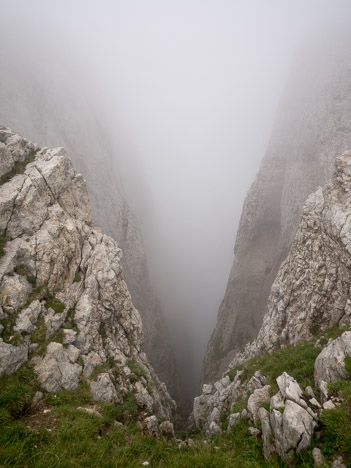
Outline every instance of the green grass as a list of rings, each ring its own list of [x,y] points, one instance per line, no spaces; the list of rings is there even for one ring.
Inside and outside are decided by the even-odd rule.
[[[142,367],[134,360],[129,360],[127,363],[127,365],[133,374],[134,374],[139,377],[143,377],[146,380],[148,380],[146,373]]]
[[[31,337],[31,341],[32,343],[36,343],[40,346],[34,351],[34,354],[39,354],[37,355],[42,356],[45,354],[47,346],[46,339],[46,329],[45,322],[43,317],[40,317],[37,323],[36,324],[36,330],[32,333]]]
[[[326,330],[322,333],[320,335],[319,341],[322,346],[324,346],[328,343],[329,339],[333,340],[339,337],[340,336],[346,331],[350,330],[350,326],[339,327],[338,325],[334,325],[334,326]]]
[[[7,240],[6,236],[2,236],[4,235],[0,236],[0,258],[4,256],[6,251],[5,249],[7,241]]]
[[[17,419],[25,414],[29,411],[33,396],[37,387],[37,383],[33,369],[27,364],[21,367],[17,372],[9,376],[3,377],[0,380],[0,407],[2,410],[2,419],[7,415],[7,422],[11,418]]]
[[[347,466],[351,466],[351,381],[349,380],[334,382],[329,385],[329,390],[335,395],[340,396],[343,401],[340,406],[333,410],[324,410],[321,415],[322,430],[321,432],[322,436],[320,442],[323,454],[327,458],[329,462],[333,460],[336,455],[342,455],[344,462]]]
[[[16,266],[14,270],[18,275],[25,276],[27,280],[31,285],[35,287],[36,285],[36,277],[29,275],[28,267],[24,264],[19,264],[21,265]]]
[[[63,325],[63,328],[67,329],[71,329],[77,331],[78,331],[78,328],[75,322],[74,317],[75,312],[75,308],[74,307],[70,309],[69,309],[67,314],[66,319]]]
[[[14,345],[18,345],[23,342],[23,338],[21,334],[14,330],[14,326],[16,325],[16,321],[18,316],[21,309],[20,308],[18,312],[13,312],[7,319],[0,321],[0,322],[4,328],[2,332],[2,337],[5,342]]]
[[[33,151],[27,156],[23,162],[16,162],[11,170],[5,174],[0,177],[0,186],[4,184],[10,180],[16,175],[21,174],[23,174],[26,168],[27,164],[28,164],[34,161],[37,151]]]
[[[32,409],[30,403],[38,386],[32,369],[27,364],[12,376],[0,378],[0,467],[26,468],[113,467],[140,467],[144,461],[148,461],[151,467],[188,468],[210,468],[313,467],[311,451],[306,451],[296,456],[290,464],[285,464],[275,457],[269,462],[264,462],[261,439],[248,434],[249,421],[242,420],[228,432],[211,438],[199,431],[188,431],[176,434],[177,438],[184,439],[190,436],[194,441],[193,445],[178,446],[179,442],[153,438],[142,434],[136,423],[137,419],[145,417],[138,408],[134,394],[129,393],[121,404],[107,403],[94,403],[95,408],[102,416],[91,415],[78,410],[78,406],[92,405],[89,386],[83,379],[78,388],[72,391],[65,390],[44,395],[44,404],[52,410],[48,416],[44,416],[42,409]],[[339,410],[323,412],[322,436],[318,443],[321,447],[325,456],[330,460],[338,453],[343,455],[345,463],[349,464],[351,429],[350,416],[351,396],[350,381],[334,384],[330,391],[340,394],[345,400]],[[246,405],[246,400],[236,402],[233,412],[241,411]],[[227,414],[222,419],[223,427],[227,425]],[[115,421],[123,422],[123,427],[116,425]]]
[[[54,310],[55,313],[61,313],[63,312],[65,308],[65,304],[62,303],[59,299],[55,298],[50,298],[52,299],[47,300],[45,304],[45,308],[48,309],[50,308]]]
[[[120,373],[119,367],[116,364],[113,358],[109,357],[106,362],[106,363],[99,365],[95,366],[94,369],[89,378],[96,381],[99,374],[111,371],[114,378],[116,379],[119,377]]]
[[[14,270],[18,275],[26,276],[28,272],[27,270],[27,266],[25,264],[21,264],[17,266],[16,266]]]
[[[36,277],[29,275],[27,277],[27,281],[33,286],[35,287],[36,285]]]
[[[241,377],[241,381],[249,380],[257,370],[261,370],[262,374],[268,377],[268,382],[275,392],[278,388],[276,382],[276,378],[281,375],[284,371],[296,379],[301,387],[304,388],[308,385],[313,387],[314,383],[313,381],[314,363],[316,358],[320,352],[320,349],[315,347],[313,342],[308,342],[293,347],[291,346],[281,349],[275,350],[270,354],[263,355],[252,359],[230,370],[228,374],[232,381],[239,369],[244,371]]]
[[[81,275],[77,272],[76,271],[75,276],[73,282],[80,282],[81,280]]]

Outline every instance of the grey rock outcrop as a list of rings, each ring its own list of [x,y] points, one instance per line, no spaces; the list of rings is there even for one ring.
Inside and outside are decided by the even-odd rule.
[[[245,200],[235,243],[233,264],[224,298],[219,309],[216,327],[209,342],[203,365],[202,383],[208,383],[218,379],[228,366],[239,349],[256,337],[261,326],[271,288],[282,262],[286,258],[298,226],[303,204],[308,195],[330,179],[333,170],[334,156],[351,148],[351,45],[349,33],[340,32],[340,38],[325,37],[304,45],[294,66],[295,70],[280,106],[270,142],[262,164]],[[327,277],[320,273],[320,282],[314,285],[324,289],[320,291],[321,298],[329,293],[329,283],[324,281]],[[284,309],[290,296],[289,292],[278,306]],[[340,272],[336,264],[333,271],[328,271],[332,278]],[[336,305],[336,316],[343,305]],[[310,290],[302,300],[309,300]],[[316,198],[310,203],[319,203]]]
[[[142,349],[143,328],[139,313],[134,307],[126,284],[123,278],[121,264],[122,252],[116,241],[101,232],[91,221],[89,197],[83,177],[75,171],[64,149],[34,148],[36,152],[33,162],[28,162],[23,173],[19,173],[0,186],[0,235],[7,239],[4,256],[0,257],[0,297],[3,328],[0,340],[0,374],[7,374],[15,371],[27,360],[29,349],[35,354],[31,361],[43,389],[50,392],[76,388],[82,375],[89,382],[93,400],[101,401],[122,401],[127,394],[133,393],[140,407],[148,400],[148,409],[163,418],[170,419],[175,406],[164,384],[160,382]],[[0,140],[8,149],[8,154],[33,152],[34,146],[8,129],[0,129]]]

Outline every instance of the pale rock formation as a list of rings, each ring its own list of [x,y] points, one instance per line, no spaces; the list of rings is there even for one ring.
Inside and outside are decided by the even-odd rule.
[[[143,422],[144,430],[145,434],[156,437],[158,437],[158,421],[156,417],[157,416],[152,415],[152,416],[145,418]]]
[[[319,448],[316,447],[312,450],[312,454],[315,466],[320,467],[322,467],[325,463],[325,461],[321,451]]]
[[[255,424],[257,424],[259,417],[258,413],[260,407],[262,403],[270,401],[270,391],[271,389],[269,385],[254,390],[254,391],[250,396],[248,400],[247,407],[250,416]]]
[[[25,158],[34,151],[34,160],[28,163],[23,173],[15,175],[0,187],[0,235],[6,237],[5,255],[0,260],[0,296],[2,321],[10,331],[12,324],[18,343],[10,343],[4,334],[0,342],[0,375],[14,372],[27,360],[29,349],[35,354],[31,361],[43,389],[50,392],[76,388],[81,377],[88,380],[93,399],[97,401],[122,401],[128,393],[134,393],[139,405],[145,406],[160,417],[170,419],[175,408],[164,384],[159,381],[142,348],[143,328],[139,313],[134,307],[126,284],[123,278],[121,264],[122,253],[116,241],[101,232],[91,221],[89,197],[83,177],[74,170],[65,150],[61,148],[40,150],[8,129],[0,129],[0,140],[8,151],[2,151],[2,157],[10,159],[5,167],[10,167],[12,163],[9,155]]]
[[[344,332],[340,337],[334,340],[322,350],[315,361],[314,372],[314,379],[317,386],[319,387],[321,381],[328,383],[338,380],[346,379],[350,377],[345,368],[345,357],[351,357],[351,332]]]
[[[227,429],[228,431],[237,424],[238,424],[241,419],[242,419],[241,414],[242,413],[234,413],[229,415],[228,427]]]

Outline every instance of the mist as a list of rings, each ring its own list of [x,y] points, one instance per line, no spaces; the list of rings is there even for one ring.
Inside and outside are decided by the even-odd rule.
[[[197,392],[202,361],[210,335],[215,325],[218,308],[224,293],[233,258],[234,239],[245,195],[256,174],[268,143],[280,97],[292,69],[296,52],[308,38],[321,31],[332,34],[351,18],[351,4],[348,0],[268,1],[210,1],[198,0],[176,1],[87,1],[1,0],[0,33],[0,67],[9,81],[1,83],[3,97],[7,88],[15,89],[17,80],[25,84],[18,91],[13,112],[18,114],[17,130],[21,130],[21,104],[26,107],[26,92],[36,87],[39,93],[62,95],[62,107],[69,123],[71,119],[79,122],[81,109],[90,114],[93,123],[84,131],[91,136],[99,127],[106,137],[120,187],[136,215],[143,234],[153,286],[167,321],[185,394],[189,398]],[[52,105],[53,117],[58,109]],[[34,114],[40,112],[40,107],[32,110]]]

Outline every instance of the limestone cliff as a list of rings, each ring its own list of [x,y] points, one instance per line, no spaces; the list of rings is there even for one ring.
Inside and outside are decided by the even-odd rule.
[[[75,166],[83,175],[87,182],[92,207],[92,219],[107,234],[117,240],[124,253],[122,261],[124,276],[134,304],[141,314],[145,336],[143,347],[160,379],[165,381],[170,392],[175,398],[180,399],[175,361],[165,320],[150,282],[146,255],[141,232],[137,220],[129,206],[123,193],[121,179],[117,170],[119,156],[113,146],[111,140],[98,122],[97,107],[79,90],[71,86],[64,67],[59,68],[50,62],[46,62],[45,74],[41,73],[39,68],[28,67],[24,80],[21,63],[16,63],[13,56],[9,57],[1,57],[0,122],[9,126],[42,146],[65,146]]]
[[[244,204],[234,250],[234,260],[225,295],[219,310],[216,327],[209,342],[202,370],[202,383],[212,381],[219,377],[240,348],[256,336],[261,325],[271,287],[281,263],[286,257],[297,228],[303,204],[309,194],[329,179],[332,173],[335,154],[340,154],[351,147],[351,44],[348,34],[334,41],[326,40],[306,45],[293,66],[294,71],[280,107],[270,143],[260,169],[249,191]]]
[[[28,360],[33,365],[42,388],[49,392],[65,389],[74,389],[83,380],[88,382],[93,400],[121,402],[128,394],[134,394],[141,410],[152,412],[162,418],[170,419],[176,407],[164,384],[160,382],[142,349],[143,329],[140,315],[133,305],[123,276],[121,264],[122,252],[115,240],[103,233],[91,220],[90,203],[85,181],[73,168],[64,148],[39,148],[5,127],[0,127],[0,296],[1,304],[0,375],[12,373]]]
[[[246,359],[267,351],[289,344],[293,345],[309,339],[314,335],[334,325],[351,325],[351,300],[350,296],[351,274],[351,150],[335,160],[335,171],[332,182],[319,189],[308,198],[304,206],[299,227],[287,258],[283,263],[272,286],[262,326],[256,339],[245,346],[244,350],[236,355],[230,365],[232,367]]]

